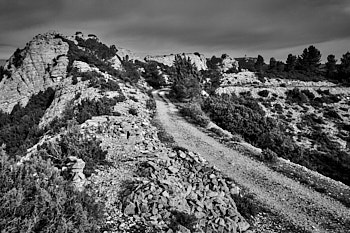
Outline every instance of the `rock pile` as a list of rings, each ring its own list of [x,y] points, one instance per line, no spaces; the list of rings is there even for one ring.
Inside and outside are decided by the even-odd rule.
[[[175,152],[169,152],[168,157],[145,161],[138,164],[138,174],[140,178],[132,184],[132,188],[127,189],[122,201],[124,214],[152,223],[167,232],[173,232],[177,231],[186,232],[244,232],[249,228],[249,224],[241,216],[237,211],[233,196],[239,194],[239,188],[229,179],[225,177],[197,155],[191,152],[180,150]]]

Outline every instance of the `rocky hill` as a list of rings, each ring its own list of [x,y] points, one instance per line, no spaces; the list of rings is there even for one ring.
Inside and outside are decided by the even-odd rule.
[[[5,64],[4,69],[10,71],[11,74],[1,80],[0,87],[2,94],[0,97],[0,109],[6,112],[10,112],[17,103],[21,103],[22,105],[26,105],[30,97],[35,94],[50,87],[54,87],[60,84],[60,82],[66,78],[66,71],[68,63],[68,59],[67,55],[69,48],[68,44],[64,42],[59,38],[54,38],[54,34],[47,33],[47,34],[36,36],[33,40],[28,43],[24,49],[19,49],[10,57],[9,61]]]
[[[24,49],[17,50],[5,65],[6,73],[0,83],[0,144],[1,166],[0,177],[3,182],[0,192],[0,228],[6,231],[50,231],[59,229],[70,232],[248,232],[250,226],[237,209],[236,203],[241,197],[239,189],[233,181],[211,166],[199,155],[175,146],[166,146],[163,142],[169,140],[154,124],[155,101],[148,95],[150,88],[140,76],[140,68],[130,61],[126,61],[119,57],[115,46],[106,46],[94,36],[83,37],[79,33],[72,37],[67,37],[55,32],[50,32],[33,38]],[[206,69],[206,59],[202,56],[187,54],[200,69]],[[149,56],[145,61],[155,59],[170,65],[172,56],[163,58]],[[19,172],[24,176],[16,176]]]

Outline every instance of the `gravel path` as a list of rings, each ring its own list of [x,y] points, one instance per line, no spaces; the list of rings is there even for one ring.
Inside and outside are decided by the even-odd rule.
[[[337,201],[323,194],[317,192],[307,187],[268,168],[262,163],[245,156],[236,151],[226,147],[215,140],[184,120],[179,114],[175,106],[168,100],[164,97],[164,92],[160,91],[153,93],[155,97],[157,106],[157,116],[166,131],[172,136],[178,145],[200,154],[210,163],[227,175],[231,177],[240,185],[257,196],[258,201],[265,205],[275,214],[281,215],[287,221],[296,226],[311,232],[322,232],[343,233],[350,232],[350,209],[346,207]]]

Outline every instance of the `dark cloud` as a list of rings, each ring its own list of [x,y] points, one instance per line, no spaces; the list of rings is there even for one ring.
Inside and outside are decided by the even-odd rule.
[[[345,42],[337,45],[337,41],[350,41],[350,30],[348,30],[350,18],[350,2],[346,0],[296,0],[292,1],[270,0],[222,0],[218,1],[206,0],[139,0],[58,0],[54,1],[40,0],[23,1],[17,0],[0,0],[0,43],[11,43],[15,47],[23,46],[26,42],[37,33],[46,31],[50,29],[57,29],[65,33],[72,33],[76,31],[83,31],[96,34],[103,40],[109,43],[118,43],[145,53],[160,53],[173,50],[188,50],[213,53],[221,51],[233,52],[242,51],[252,54],[262,51],[272,54],[282,51],[312,44],[335,46],[336,51],[340,51],[339,45],[344,46]],[[343,48],[344,53],[350,48]]]

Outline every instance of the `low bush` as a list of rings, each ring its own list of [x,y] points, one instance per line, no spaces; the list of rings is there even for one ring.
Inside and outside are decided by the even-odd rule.
[[[75,116],[75,118],[79,124],[81,124],[87,120],[92,118],[92,116],[113,115],[113,111],[112,107],[115,106],[118,101],[116,98],[111,98],[103,97],[97,100],[93,99],[93,100],[86,99],[81,101],[81,103],[75,107],[75,111],[77,112]]]
[[[131,108],[128,110],[129,114],[136,116],[138,115],[138,112],[136,108]]]
[[[89,38],[85,40],[79,37],[74,38],[77,40],[78,44],[78,46],[82,47],[89,51],[90,53],[94,54],[99,58],[105,60],[111,59],[111,58],[115,56],[117,51],[116,47],[112,45],[112,46],[109,47],[104,44],[100,42],[96,39]]]
[[[15,160],[0,152],[0,177],[1,181],[0,186],[0,228],[2,232],[100,232],[99,226],[103,225],[103,205],[96,202],[94,197],[89,195],[84,191],[80,192],[75,191],[68,181],[63,179],[50,161],[46,161],[36,156],[22,165],[17,165]]]
[[[152,98],[147,99],[146,102],[146,108],[150,110],[155,111],[157,106],[156,107],[156,103],[154,99],[155,98],[150,97]]]
[[[61,168],[66,165],[67,160],[69,156],[74,156],[81,159],[85,162],[84,174],[89,177],[95,170],[98,166],[103,165],[107,165],[106,159],[107,151],[103,151],[100,146],[101,142],[94,136],[86,136],[80,133],[78,129],[74,126],[69,128],[67,133],[62,135],[60,139],[55,143],[45,143],[37,147],[40,152],[40,156],[44,158],[51,158],[55,167]]]
[[[276,162],[278,157],[276,153],[273,151],[267,148],[263,150],[260,156],[260,158],[262,161],[271,162],[273,163]]]
[[[197,124],[203,127],[206,127],[210,121],[209,116],[208,118],[202,110],[199,104],[193,103],[188,103],[183,105],[182,105],[180,109],[180,113],[184,116],[187,116]]]
[[[262,90],[257,93],[257,94],[262,97],[268,97],[269,93],[269,91],[267,90]]]
[[[225,135],[225,134],[221,129],[212,127],[212,128],[209,129],[210,131],[214,133],[218,136],[220,137],[224,137]]]
[[[124,81],[129,82],[133,84],[137,83],[140,79],[140,73],[138,70],[138,66],[133,62],[128,60],[124,60],[123,62],[122,60],[123,69],[124,67],[125,71],[121,73],[121,77]]]
[[[287,90],[286,93],[286,101],[287,101],[291,103],[295,103],[300,105],[309,102],[309,99],[307,95],[302,92],[297,88],[292,89],[294,90]]]
[[[103,97],[99,99],[92,99],[94,100],[86,99],[82,100],[81,103],[76,106],[73,105],[73,101],[68,103],[60,118],[57,117],[53,119],[49,126],[45,128],[45,131],[49,131],[50,133],[54,133],[58,132],[63,129],[66,129],[70,123],[76,121],[80,124],[84,123],[86,120],[90,119],[94,116],[109,115],[118,115],[118,113],[114,112],[112,108],[116,105],[117,102],[121,102],[125,100],[125,95],[112,98]]]
[[[335,119],[342,120],[341,116],[334,110],[333,109],[329,109],[325,111],[323,115],[324,115],[324,117],[331,119]]]

